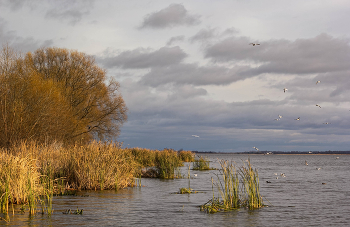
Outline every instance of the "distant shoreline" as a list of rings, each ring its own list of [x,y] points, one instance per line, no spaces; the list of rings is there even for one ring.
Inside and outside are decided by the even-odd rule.
[[[323,152],[319,151],[307,152],[298,152],[294,151],[290,152],[274,151],[270,151],[254,152],[249,151],[245,152],[223,152],[205,151],[192,151],[193,153],[198,154],[240,154],[259,155],[350,155],[350,151],[327,151]]]

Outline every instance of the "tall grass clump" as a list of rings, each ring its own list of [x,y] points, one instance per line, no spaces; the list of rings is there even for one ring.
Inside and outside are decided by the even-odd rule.
[[[11,204],[28,204],[30,213],[34,213],[42,188],[39,182],[40,174],[35,164],[35,160],[32,159],[27,156],[25,157],[18,157],[8,153],[4,150],[1,150],[0,157],[0,180],[1,212],[8,213],[9,209],[8,206],[11,202]]]
[[[243,165],[240,169],[241,178],[243,183],[245,192],[246,194],[246,198],[243,204],[245,206],[251,208],[249,209],[259,208],[263,206],[263,202],[262,197],[260,194],[259,178],[257,170],[252,168],[251,164],[249,159],[248,158],[248,163]]]
[[[221,211],[227,211],[236,209],[242,207],[246,207],[250,209],[260,208],[264,206],[262,198],[260,194],[259,181],[258,174],[257,170],[252,168],[249,159],[248,161],[248,165],[245,164],[237,169],[233,163],[228,161],[220,160],[221,169],[218,171],[220,172],[217,176],[217,181],[215,184],[212,178],[213,192],[213,198],[203,205],[200,206],[200,209],[209,213],[215,213]],[[219,192],[220,197],[215,198],[214,188],[214,184]]]
[[[183,165],[182,161],[179,158],[176,151],[168,149],[164,149],[163,151],[157,151],[156,154],[155,166],[157,169],[159,178],[166,179],[172,179],[180,176],[175,175],[175,169]]]
[[[156,155],[156,151],[148,149],[140,148],[128,148],[134,157],[135,161],[141,165],[143,167],[150,167],[155,166]]]
[[[193,162],[195,160],[194,155],[191,151],[187,151],[181,150],[178,154],[181,161],[186,162]]]
[[[198,170],[202,171],[206,170],[210,170],[213,168],[210,168],[210,163],[209,165],[210,161],[206,158],[204,158],[202,156],[198,157],[198,158],[194,160],[193,165],[193,170]]]
[[[139,175],[140,170],[139,165],[134,159],[130,150],[120,148],[122,147],[117,143],[110,143],[94,142],[84,146],[75,146],[68,149],[60,150],[61,163],[55,171],[56,173],[56,177],[65,177],[68,185],[73,188],[81,190],[100,190],[122,188],[126,187],[133,183],[134,179],[134,176]]]
[[[85,146],[80,146],[64,147],[60,144],[40,145],[34,142],[23,142],[9,149],[0,149],[0,204],[1,212],[5,213],[9,213],[9,204],[22,204],[24,208],[28,208],[30,214],[35,214],[37,211],[37,205],[41,203],[42,213],[52,214],[53,210],[52,204],[53,196],[59,194],[65,194],[73,190],[87,190],[91,189],[95,190],[116,189],[134,185],[134,178],[140,176],[141,165],[135,159],[130,149],[122,149],[120,143],[109,143],[93,142]],[[141,185],[140,179],[138,185]]]

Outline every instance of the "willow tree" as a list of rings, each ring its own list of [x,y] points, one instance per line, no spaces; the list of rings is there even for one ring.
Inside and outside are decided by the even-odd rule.
[[[0,131],[0,146],[6,146],[22,140],[34,140],[40,142],[60,141],[69,144],[77,142],[86,142],[96,137],[102,140],[117,137],[121,126],[126,120],[126,105],[119,91],[119,83],[113,80],[107,80],[106,72],[96,64],[93,57],[80,52],[57,48],[43,48],[32,53],[28,53],[23,56],[17,55],[10,48],[5,47],[2,51],[0,63],[0,127],[6,129]]]

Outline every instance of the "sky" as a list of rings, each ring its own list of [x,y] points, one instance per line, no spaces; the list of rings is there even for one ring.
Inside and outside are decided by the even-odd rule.
[[[7,44],[24,53],[43,47],[56,47],[76,50],[94,56],[98,65],[106,70],[108,77],[116,79],[120,84],[120,91],[128,108],[128,120],[123,126],[117,141],[122,142],[124,147],[138,147],[161,150],[166,148],[202,151],[238,152],[253,151],[255,146],[261,151],[333,151],[350,150],[350,31],[348,23],[350,19],[350,0],[264,0],[220,0],[216,1],[202,0],[174,1],[162,0],[45,0],[0,0],[0,44]]]

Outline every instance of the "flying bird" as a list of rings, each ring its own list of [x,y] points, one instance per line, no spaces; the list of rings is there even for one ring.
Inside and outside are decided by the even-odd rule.
[[[289,89],[285,88],[283,89],[284,93]]]
[[[194,137],[199,138],[199,136],[197,135],[191,135]]]
[[[321,82],[322,81],[318,81],[317,80],[316,85]]]
[[[318,106],[320,109],[321,107],[321,106],[317,104],[315,105]]]
[[[256,45],[261,45],[258,43],[250,43],[249,45],[255,46]]]
[[[256,147],[252,147],[256,150],[258,151],[260,150]]]
[[[294,120],[298,120],[299,122],[300,118],[299,116],[297,119]]]

